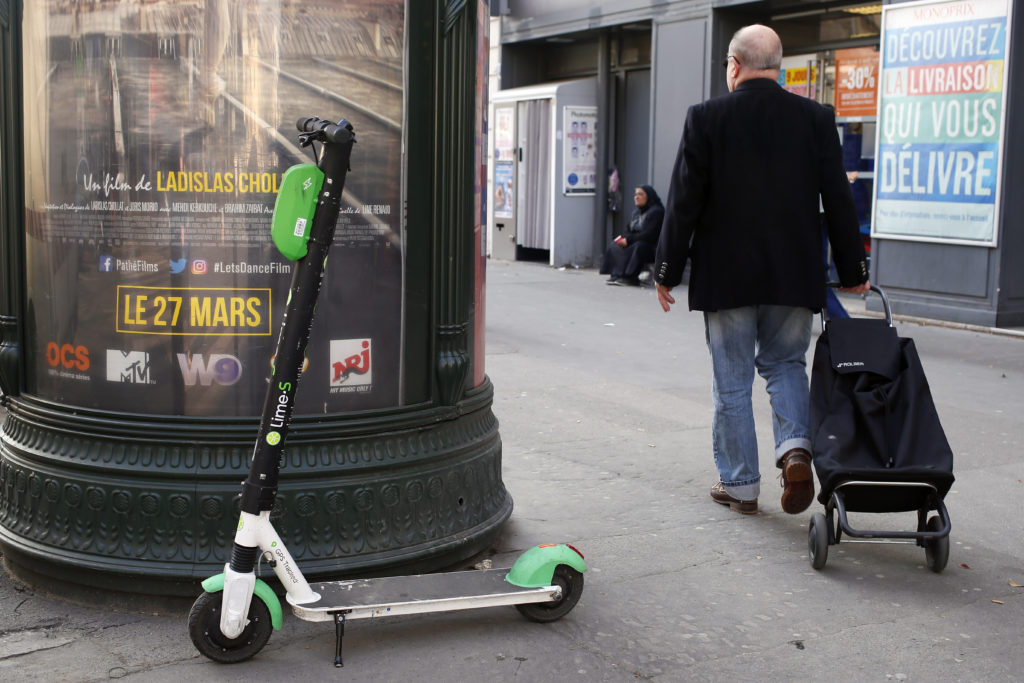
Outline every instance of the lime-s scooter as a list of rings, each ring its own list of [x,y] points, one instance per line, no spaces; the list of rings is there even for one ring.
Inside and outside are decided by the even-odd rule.
[[[554,622],[572,610],[581,596],[586,568],[582,553],[567,544],[542,544],[523,553],[510,569],[500,569],[308,583],[271,523],[270,516],[278,489],[278,478],[298,384],[329,249],[333,239],[355,136],[351,125],[343,120],[337,124],[313,117],[298,120],[299,142],[304,147],[312,145],[318,164],[299,164],[285,172],[272,218],[272,238],[279,251],[296,265],[277,342],[276,361],[264,405],[248,476],[242,485],[239,519],[231,556],[222,573],[202,581],[203,591],[189,612],[188,627],[191,640],[202,654],[217,662],[238,663],[259,652],[282,622],[282,606],[273,589],[255,575],[257,562],[263,560],[272,568],[295,615],[305,620],[334,622],[336,630],[335,666],[342,666],[342,642],[346,620],[514,604],[530,621]]]

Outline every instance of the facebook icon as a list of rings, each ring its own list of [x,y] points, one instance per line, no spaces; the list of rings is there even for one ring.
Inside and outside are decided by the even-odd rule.
[[[114,261],[111,255],[105,254],[101,254],[99,260],[99,272],[112,272],[114,269]]]

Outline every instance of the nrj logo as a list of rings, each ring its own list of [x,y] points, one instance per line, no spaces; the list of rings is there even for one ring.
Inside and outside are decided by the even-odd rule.
[[[368,386],[372,384],[371,354],[372,340],[368,339],[349,339],[347,340],[331,340],[330,345],[331,368],[330,387]]]
[[[207,361],[202,354],[179,354],[177,356],[185,386],[194,386],[198,383],[204,386],[209,386],[215,382],[223,386],[230,386],[236,384],[242,376],[242,365],[237,357],[227,354],[210,354]]]

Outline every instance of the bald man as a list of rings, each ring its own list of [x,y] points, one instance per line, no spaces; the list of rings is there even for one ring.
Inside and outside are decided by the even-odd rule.
[[[745,515],[757,513],[760,479],[752,400],[754,369],[766,380],[773,416],[775,459],[783,486],[781,506],[786,513],[802,513],[813,500],[806,363],[813,313],[823,307],[826,301],[819,208],[820,197],[843,291],[863,293],[869,288],[866,258],[832,113],[812,100],[784,91],[778,82],[783,49],[778,34],[764,25],[742,27],[732,38],[724,63],[729,94],[690,107],[668,191],[665,218],[656,255],[656,289],[660,305],[667,313],[675,302],[671,289],[680,283],[685,266],[690,261],[689,308],[703,312],[713,372],[713,453],[720,480],[711,488],[711,499]]]

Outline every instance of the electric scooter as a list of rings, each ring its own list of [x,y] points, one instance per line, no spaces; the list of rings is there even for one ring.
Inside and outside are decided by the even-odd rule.
[[[334,622],[336,633],[335,667],[342,666],[342,641],[347,620],[514,604],[525,617],[536,622],[553,622],[571,611],[581,596],[586,568],[583,555],[569,544],[538,545],[522,554],[510,569],[501,569],[308,583],[271,523],[283,451],[291,420],[297,387],[330,246],[333,239],[355,136],[352,127],[345,119],[336,124],[315,117],[298,120],[300,146],[312,146],[317,163],[292,166],[283,177],[272,219],[272,238],[280,253],[296,264],[277,342],[276,361],[264,405],[248,476],[242,485],[241,510],[230,560],[222,573],[202,581],[203,591],[189,612],[188,634],[199,651],[212,660],[227,663],[242,662],[259,652],[282,623],[282,604],[272,588],[254,574],[258,560],[271,566],[295,615],[304,620]]]

